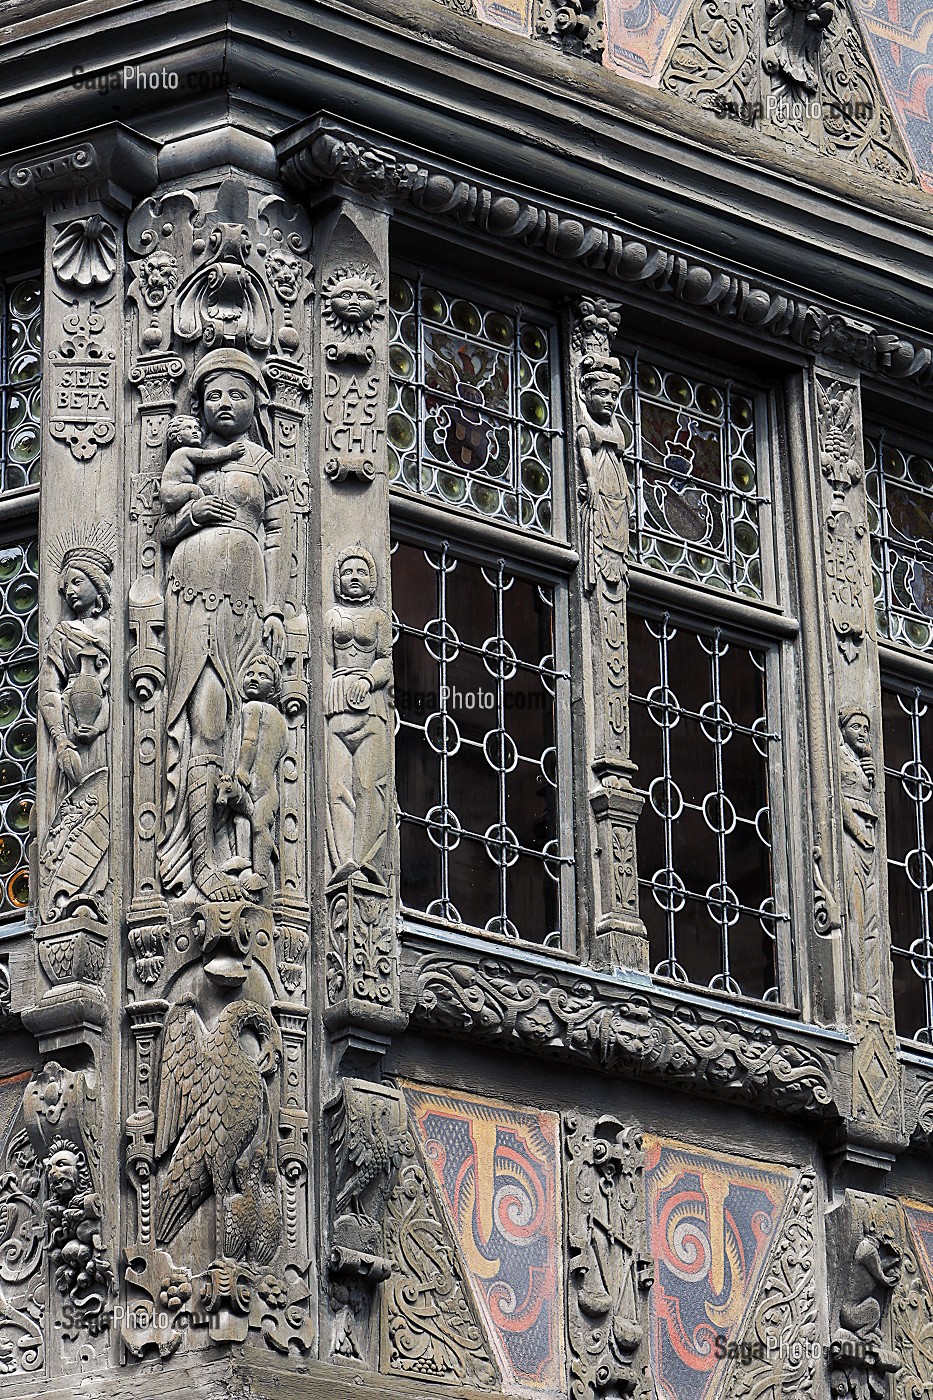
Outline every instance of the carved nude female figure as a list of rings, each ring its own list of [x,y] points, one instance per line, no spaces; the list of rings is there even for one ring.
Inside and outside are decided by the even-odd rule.
[[[99,899],[108,881],[109,818],[107,734],[110,718],[109,684],[111,661],[110,610],[112,561],[106,554],[91,546],[77,546],[64,552],[58,585],[68,613],[51,632],[43,664],[40,709],[54,749],[56,767],[52,777],[52,814],[40,854],[46,888],[44,918],[58,918],[83,905],[103,917]]]
[[[166,792],[159,868],[166,891],[181,893],[194,884],[206,899],[237,899],[249,890],[250,874],[234,851],[232,815],[218,798],[222,775],[235,770],[241,727],[241,677],[263,647],[279,663],[285,658],[285,632],[282,608],[289,570],[288,508],[283,475],[273,456],[251,437],[262,383],[257,365],[242,351],[224,349],[210,352],[195,366],[191,386],[203,419],[205,451],[242,446],[242,453],[199,472],[200,496],[163,515],[160,531],[163,543],[171,549],[166,590],[167,711]]]
[[[334,569],[333,582],[336,604],[325,619],[325,638],[331,671],[325,698],[328,733],[327,751],[328,847],[332,877],[362,870],[381,879],[386,841],[389,741],[386,690],[392,679],[390,622],[385,611],[373,603],[377,585],[376,565],[370,553],[358,545],[341,552]]]

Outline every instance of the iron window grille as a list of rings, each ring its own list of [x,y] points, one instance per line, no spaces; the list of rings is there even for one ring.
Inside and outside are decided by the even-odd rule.
[[[793,1008],[796,1000],[789,890],[782,727],[782,654],[779,642],[769,643],[767,617],[758,605],[776,600],[778,543],[774,536],[768,400],[765,393],[708,371],[699,377],[652,351],[631,348],[622,357],[624,377],[618,412],[628,444],[633,487],[632,528],[633,574],[629,608],[631,752],[638,769],[633,782],[645,800],[636,831],[641,916],[648,932],[652,976],[724,995]]]
[[[900,1036],[933,1045],[933,929],[931,925],[933,880],[933,701],[927,689],[891,682],[882,687],[887,860],[896,1028]]]
[[[464,924],[489,935],[561,948],[572,908],[571,824],[568,819],[569,675],[566,664],[566,587],[514,562],[481,555],[443,539],[428,545],[400,537],[392,551],[395,640],[396,784],[399,798],[401,901],[407,909],[447,923]]]

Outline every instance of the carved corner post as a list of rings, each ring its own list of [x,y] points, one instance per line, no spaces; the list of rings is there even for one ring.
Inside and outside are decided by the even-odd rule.
[[[573,1114],[563,1119],[564,1150],[571,1391],[574,1400],[598,1400],[604,1396],[649,1396],[647,1294],[653,1280],[653,1265],[647,1249],[643,1177],[644,1161],[641,1134],[608,1115],[586,1123]]]
[[[648,971],[648,948],[644,923],[639,919],[635,826],[644,801],[631,784],[636,768],[630,752],[627,616],[629,525],[632,498],[621,431],[615,420],[615,405],[622,387],[621,367],[611,350],[621,322],[621,307],[586,297],[574,305],[571,332],[571,380],[573,384],[572,455],[585,601],[583,685],[583,711],[591,717],[588,735],[589,763],[597,784],[589,793],[597,866],[595,898],[595,933],[590,953],[597,965]]]
[[[828,738],[832,777],[829,792],[838,843],[839,894],[825,882],[830,868],[819,837],[813,859],[818,923],[821,906],[832,910],[838,899],[849,981],[845,1020],[856,1036],[851,1113],[839,1159],[840,1167],[872,1164],[881,1171],[891,1163],[890,1151],[902,1140],[902,1073],[897,1061],[888,916],[884,821],[884,793],[878,649],[874,613],[859,383],[830,364],[815,363],[809,375],[809,397],[813,431],[813,474],[819,473],[820,576],[824,581],[825,650],[829,668],[829,712],[823,716],[823,732]]]
[[[902,1320],[891,1301],[899,1287],[905,1262],[906,1227],[898,1204],[892,1200],[848,1190],[826,1217],[826,1231],[829,1278],[835,1281],[834,1295],[830,1301],[830,1343],[827,1363],[830,1394],[852,1400],[883,1400],[891,1394],[888,1378],[901,1371],[905,1358],[894,1346],[895,1329]]]
[[[122,809],[124,731],[121,698],[124,657],[121,598],[123,560],[120,530],[123,417],[121,392],[123,229],[134,191],[151,186],[155,175],[154,146],[122,129],[105,127],[68,149],[42,151],[0,174],[0,187],[19,193],[24,206],[41,204],[45,227],[43,271],[43,397],[39,542],[39,648],[36,833],[32,863],[36,981],[33,1001],[21,1018],[37,1039],[42,1062],[26,1089],[23,1114],[38,1177],[49,1285],[45,1345],[47,1371],[52,1375],[107,1366],[112,1349],[104,1325],[113,1300],[119,1205],[117,1141],[105,1139],[100,1126],[118,1116],[120,909],[123,893],[119,838]]]
[[[316,857],[325,872],[322,917],[326,991],[324,1018],[340,1054],[363,1064],[378,1062],[391,1036],[407,1023],[400,1007],[396,918],[396,849],[390,571],[385,431],[388,363],[388,212],[362,198],[325,194],[318,205],[316,221],[318,444],[320,510],[313,544],[322,588],[314,662],[322,715],[314,751],[324,757],[316,775],[318,847]]]
[[[308,1031],[309,851],[307,703],[310,338],[310,224],[267,178],[272,152],[238,175],[196,164],[188,188],[167,187],[137,204],[127,223],[125,396],[128,409],[125,482],[126,602],[131,642],[127,671],[131,769],[127,823],[126,1070],[123,1079],[126,1178],[124,1355],[143,1360],[201,1351],[215,1344],[263,1343],[277,1353],[309,1353],[316,1333],[314,1216],[310,1208]]]

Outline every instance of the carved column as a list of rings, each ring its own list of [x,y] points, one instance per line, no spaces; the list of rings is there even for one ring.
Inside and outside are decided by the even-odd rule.
[[[388,215],[362,198],[332,197],[323,200],[316,223],[318,326],[315,381],[319,384],[319,533],[314,542],[320,565],[320,646],[314,664],[323,713],[314,751],[324,756],[317,773],[318,856],[325,870],[326,970],[326,1023],[343,1048],[364,1056],[381,1053],[387,1037],[406,1024],[400,1010],[396,924],[394,750],[387,482],[385,455],[387,372]]]
[[[115,982],[119,965],[122,870],[118,850],[124,740],[121,678],[125,659],[121,600],[122,578],[122,303],[124,222],[135,191],[151,186],[155,171],[154,147],[122,129],[105,127],[69,148],[46,150],[0,173],[3,202],[44,215],[43,306],[43,393],[40,522],[39,671],[36,827],[31,890],[36,958],[34,1001],[21,1018],[38,1040],[41,1063],[25,1090],[22,1114],[33,1171],[42,1226],[47,1301],[33,1316],[44,1329],[44,1363],[49,1375],[101,1368],[109,1363],[111,1347],[103,1325],[114,1298],[119,1195],[115,1189],[119,1145],[101,1130],[118,1115],[119,1005]]]
[[[884,831],[884,782],[881,727],[879,662],[874,612],[858,380],[819,362],[809,374],[810,407],[814,430],[814,472],[819,471],[821,564],[826,645],[830,666],[828,733],[832,777],[829,798],[835,817],[835,836],[841,844],[839,892],[821,884],[822,863],[817,856],[814,874],[819,899],[841,919],[849,982],[846,1017],[856,1036],[852,1113],[846,1136],[856,1152],[878,1150],[877,1166],[885,1166],[888,1151],[901,1137],[899,1071],[896,1057]]]
[[[583,670],[593,689],[584,694],[584,708],[591,717],[588,735],[590,767],[597,784],[589,793],[597,860],[596,917],[593,953],[599,965],[647,970],[649,964],[645,926],[639,918],[635,826],[644,801],[631,784],[636,766],[630,754],[629,699],[627,640],[627,582],[631,497],[621,432],[613,418],[622,383],[620,366],[610,350],[621,321],[621,307],[585,297],[575,307],[571,339],[573,398],[573,465],[577,499],[586,623],[584,630],[587,657]]]
[[[307,722],[310,331],[307,310],[312,293],[308,218],[260,174],[225,175],[207,168],[192,178],[191,188],[165,190],[137,204],[128,222],[126,395],[130,416],[126,438],[127,605],[132,645],[128,668],[132,720],[125,981],[129,1028],[124,1093],[127,1177],[132,1193],[126,1220],[124,1347],[132,1359],[199,1351],[215,1343],[263,1342],[277,1352],[309,1352],[316,1334],[308,1124],[309,776]]]

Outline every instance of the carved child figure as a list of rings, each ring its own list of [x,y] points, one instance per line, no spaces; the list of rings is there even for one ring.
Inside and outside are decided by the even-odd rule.
[[[171,513],[178,511],[187,503],[203,497],[205,493],[197,484],[195,478],[197,471],[219,466],[242,457],[244,452],[243,445],[238,442],[211,449],[202,449],[202,435],[200,425],[194,417],[179,415],[170,420],[165,442],[172,451],[162,474],[159,490],[160,498],[165,511]]]
[[[251,857],[252,877],[246,876],[241,882],[248,893],[256,895],[272,892],[272,865],[277,856],[275,829],[279,806],[278,771],[287,749],[287,724],[279,709],[281,674],[278,664],[266,653],[260,653],[247,665],[242,678],[242,734],[235,772],[222,777],[217,800],[248,819],[251,836]]]

